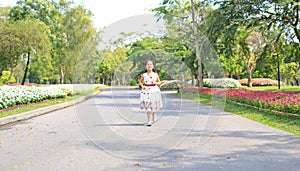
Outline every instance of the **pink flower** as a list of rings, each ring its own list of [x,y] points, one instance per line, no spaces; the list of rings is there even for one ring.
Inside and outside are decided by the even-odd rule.
[[[197,88],[182,88],[181,91],[196,92],[213,96],[225,97],[230,100],[235,101],[241,102],[247,104],[274,110],[287,112],[294,113],[300,113],[300,98],[299,94],[291,94],[283,92],[273,92],[257,91],[245,89],[221,89],[205,88],[201,89]]]

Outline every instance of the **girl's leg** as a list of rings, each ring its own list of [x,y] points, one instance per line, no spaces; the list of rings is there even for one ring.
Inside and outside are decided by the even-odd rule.
[[[152,114],[152,121],[155,122],[157,121],[156,116],[154,111]]]
[[[147,111],[147,117],[148,121],[147,125],[151,125],[151,112],[149,111]]]

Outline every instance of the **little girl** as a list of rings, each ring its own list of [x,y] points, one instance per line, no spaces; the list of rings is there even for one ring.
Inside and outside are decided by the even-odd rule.
[[[162,102],[161,93],[159,88],[158,85],[160,85],[160,80],[158,74],[155,72],[153,62],[150,60],[146,60],[145,65],[146,73],[142,74],[142,75],[139,81],[139,85],[142,87],[140,99],[140,105],[141,109],[143,109],[147,111],[147,120],[148,118],[147,126],[151,126],[156,120],[155,112],[161,108],[163,107]],[[151,119],[151,112],[152,114],[152,122]]]

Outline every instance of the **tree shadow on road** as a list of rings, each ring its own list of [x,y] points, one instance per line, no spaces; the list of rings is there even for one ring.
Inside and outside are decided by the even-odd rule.
[[[140,123],[120,123],[118,124],[97,124],[93,126],[146,126],[144,124]]]

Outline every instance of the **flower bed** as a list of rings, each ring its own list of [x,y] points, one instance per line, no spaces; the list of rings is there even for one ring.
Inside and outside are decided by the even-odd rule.
[[[299,94],[292,94],[280,92],[274,92],[256,91],[245,89],[227,89],[229,90],[221,89],[208,89],[188,88],[182,88],[181,91],[196,92],[197,92],[208,95],[214,95],[222,97],[226,96],[227,99],[249,105],[254,106],[261,108],[279,111],[289,113],[300,114],[300,98]]]
[[[48,87],[24,86],[1,86],[0,89],[0,110],[4,108],[10,107],[15,105],[33,103],[48,99],[61,98],[65,97],[67,94],[63,91],[60,89],[52,87]]]

